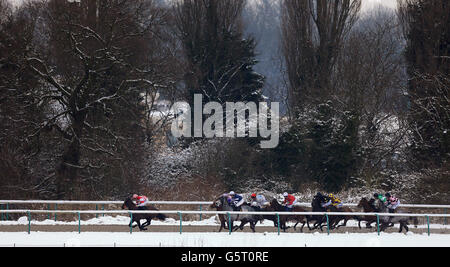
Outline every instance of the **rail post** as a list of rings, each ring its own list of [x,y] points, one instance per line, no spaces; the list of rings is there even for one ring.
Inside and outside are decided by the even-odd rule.
[[[199,211],[201,212],[202,210],[202,204],[200,204],[199,207]],[[199,215],[200,221],[202,221],[202,213],[200,213],[200,217]]]
[[[132,234],[132,230],[133,218],[133,213],[131,212],[129,212],[130,218],[130,234]]]
[[[31,215],[30,211],[27,211],[28,223],[28,234],[32,233],[31,232]]]
[[[78,233],[81,234],[81,219],[80,212],[78,212]]]
[[[3,208],[3,204],[0,204],[1,216],[1,221],[5,220],[4,219]]]
[[[180,230],[179,228],[180,234],[181,236],[182,232],[182,214],[183,213],[179,212],[178,213],[180,220],[180,228],[179,226]]]
[[[55,213],[54,216],[54,220],[56,223],[57,219],[57,213]],[[55,203],[55,211],[59,210],[58,209],[58,205],[59,204]]]
[[[379,214],[376,215],[377,219],[377,233],[379,237],[380,235],[380,225]]]
[[[96,205],[96,211],[98,211],[98,205],[96,203],[95,207]],[[95,216],[95,218],[98,218],[98,213],[96,213]]]
[[[330,235],[330,231],[329,218],[328,214],[325,214],[327,221],[327,234]]]
[[[278,213],[276,214],[277,218],[277,222],[278,230],[278,235],[280,235],[280,217]]]
[[[227,214],[228,220],[229,235],[231,235],[232,231],[231,218],[229,211]]]
[[[444,217],[444,225],[447,225],[447,217]],[[447,214],[447,208],[444,209],[444,214]]]
[[[9,203],[6,203],[6,221],[10,220],[9,219],[9,215],[8,213],[9,207]]]
[[[427,221],[428,235],[429,237],[430,235],[430,219],[428,215],[426,215]]]

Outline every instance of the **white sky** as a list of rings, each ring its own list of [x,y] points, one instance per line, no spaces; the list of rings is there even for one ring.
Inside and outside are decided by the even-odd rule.
[[[395,0],[362,0],[362,5],[363,10],[369,9],[375,5],[381,4],[391,8],[393,8],[395,9],[397,5],[397,1]]]
[[[373,7],[374,4],[382,4],[392,8],[396,8],[396,0],[362,0],[363,8],[363,10],[369,9],[369,8]],[[24,0],[8,0],[10,1],[17,4],[22,2]]]

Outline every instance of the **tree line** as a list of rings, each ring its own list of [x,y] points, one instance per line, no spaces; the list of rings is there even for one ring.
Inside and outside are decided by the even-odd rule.
[[[41,0],[29,1],[15,8],[6,0],[0,0],[0,148],[1,197],[6,198],[30,198],[63,199],[113,197],[141,190],[148,166],[155,162],[169,117],[153,118],[158,98],[193,103],[193,94],[202,94],[205,102],[256,102],[276,99],[285,102],[284,126],[279,147],[269,150],[261,150],[254,139],[231,140],[215,155],[204,155],[204,161],[211,164],[196,167],[205,180],[214,176],[233,189],[243,187],[246,181],[256,181],[270,190],[274,179],[288,182],[294,191],[308,183],[317,183],[325,190],[336,192],[350,187],[369,186],[392,188],[401,177],[413,175],[425,185],[441,185],[442,192],[448,192],[449,124],[449,5],[446,1],[398,0],[398,11],[380,8],[363,15],[360,0],[260,0],[255,3],[244,0],[187,0],[167,1],[145,0]],[[247,28],[259,29],[260,35],[269,34],[278,46],[269,62],[272,67],[268,73],[258,73],[258,47],[270,49],[248,33]],[[262,23],[261,14],[278,14],[280,25],[251,25],[252,21]],[[180,150],[203,141],[199,140],[182,140]],[[276,83],[267,83],[266,76],[280,77]],[[431,187],[419,193],[430,192]]]

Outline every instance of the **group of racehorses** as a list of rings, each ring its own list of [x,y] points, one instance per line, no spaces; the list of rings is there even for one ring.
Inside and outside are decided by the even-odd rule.
[[[325,225],[330,230],[345,226],[349,220],[353,219],[358,221],[359,227],[361,229],[361,222],[366,222],[366,228],[372,228],[371,223],[378,223],[381,231],[393,226],[396,222],[400,224],[399,233],[405,229],[407,233],[409,230],[408,226],[411,220],[417,226],[417,217],[385,216],[364,216],[348,215],[346,214],[355,212],[347,207],[338,208],[334,206],[330,206],[326,208],[321,205],[325,202],[322,195],[316,195],[311,202],[312,212],[345,212],[346,215],[331,215],[327,216],[323,215],[274,215],[273,212],[285,212],[287,209],[274,198],[267,206],[261,209],[251,206],[249,202],[241,206],[242,213],[219,214],[220,226],[219,232],[225,229],[232,231],[243,230],[245,225],[250,224],[251,231],[255,232],[255,227],[258,221],[269,220],[273,221],[275,227],[278,227],[284,231],[291,227],[286,226],[288,222],[295,223],[293,228],[296,230],[298,224],[302,224],[300,231],[301,233],[306,224],[310,230],[320,229],[322,232]],[[138,213],[131,216],[130,227],[138,227],[142,232],[148,229],[145,227],[150,225],[152,220],[156,219],[164,221],[167,217],[163,214],[148,214]],[[362,198],[357,207],[367,213],[390,213],[386,206],[374,199]],[[236,209],[228,203],[226,197],[222,196],[214,201],[210,207],[220,211],[232,212]],[[158,210],[155,206],[148,205],[144,207],[138,208],[131,198],[127,198],[122,205],[122,209],[137,210]],[[307,212],[307,210],[299,206],[294,206],[291,212]],[[264,215],[244,214],[247,212],[271,212],[270,214]],[[240,221],[240,226],[235,225],[235,221]],[[397,211],[397,213],[407,213],[403,211]],[[141,225],[141,220],[147,221]],[[133,226],[134,222],[138,223]]]

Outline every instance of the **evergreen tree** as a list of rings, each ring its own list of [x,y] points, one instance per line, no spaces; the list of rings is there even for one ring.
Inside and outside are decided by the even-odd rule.
[[[202,94],[205,102],[215,101],[223,104],[227,102],[252,101],[256,102],[261,100],[261,90],[263,86],[264,77],[253,71],[254,65],[257,63],[255,59],[255,42],[252,37],[244,40],[241,19],[242,8],[246,1],[238,0],[223,0],[199,1],[185,0],[176,7],[177,15],[177,23],[186,58],[188,69],[185,79],[186,83],[186,97],[189,103],[193,103],[194,94]]]

